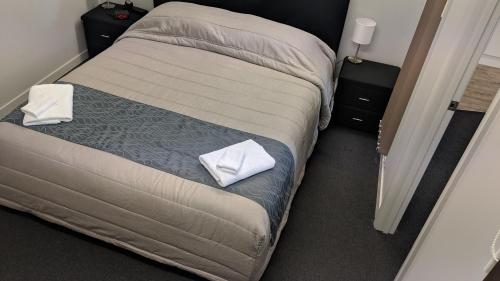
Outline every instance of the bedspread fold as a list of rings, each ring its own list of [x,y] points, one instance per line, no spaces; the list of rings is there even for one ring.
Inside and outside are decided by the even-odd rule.
[[[178,2],[169,2],[156,8],[140,21],[133,25],[117,41],[127,38],[138,38],[200,49],[225,55],[301,78],[310,82],[317,86],[322,91],[322,105],[319,125],[320,129],[325,129],[330,122],[333,103],[334,80],[333,75],[336,57],[335,52],[325,43],[314,35],[293,27],[248,14],[236,13],[221,9],[188,3]]]

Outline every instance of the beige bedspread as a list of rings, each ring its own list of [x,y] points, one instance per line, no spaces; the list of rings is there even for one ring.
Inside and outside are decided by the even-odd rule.
[[[11,124],[2,122],[0,126],[0,204],[34,214],[51,221],[131,250],[160,262],[188,270],[213,280],[255,280],[260,278],[274,249],[270,242],[269,219],[263,207],[249,199],[147,167],[111,154],[68,142]],[[209,122],[279,140],[288,146],[295,157],[296,173],[294,192],[300,183],[307,158],[311,153],[316,138],[324,88],[297,75],[288,74],[268,66],[201,48],[190,47],[126,35],[112,47],[67,75],[60,80],[100,90],[110,94],[170,110]],[[286,223],[287,211],[281,225]]]

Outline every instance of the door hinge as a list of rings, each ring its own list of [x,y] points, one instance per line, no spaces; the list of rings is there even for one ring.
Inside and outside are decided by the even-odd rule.
[[[448,110],[452,111],[456,111],[458,109],[459,103],[458,101],[451,101],[450,106],[449,104]]]

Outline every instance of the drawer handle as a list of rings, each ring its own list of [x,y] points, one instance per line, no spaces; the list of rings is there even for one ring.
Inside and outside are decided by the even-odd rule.
[[[365,120],[358,118],[352,118],[352,120],[359,122],[363,122]]]
[[[358,100],[366,102],[370,102],[371,100],[367,98],[359,97]]]
[[[101,34],[100,36],[104,38],[110,39],[109,38],[111,37],[108,35]]]

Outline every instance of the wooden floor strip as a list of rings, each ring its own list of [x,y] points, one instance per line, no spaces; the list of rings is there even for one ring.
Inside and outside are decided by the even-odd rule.
[[[459,110],[486,112],[494,97],[500,87],[500,68],[483,65],[478,65],[462,99],[459,106]]]

